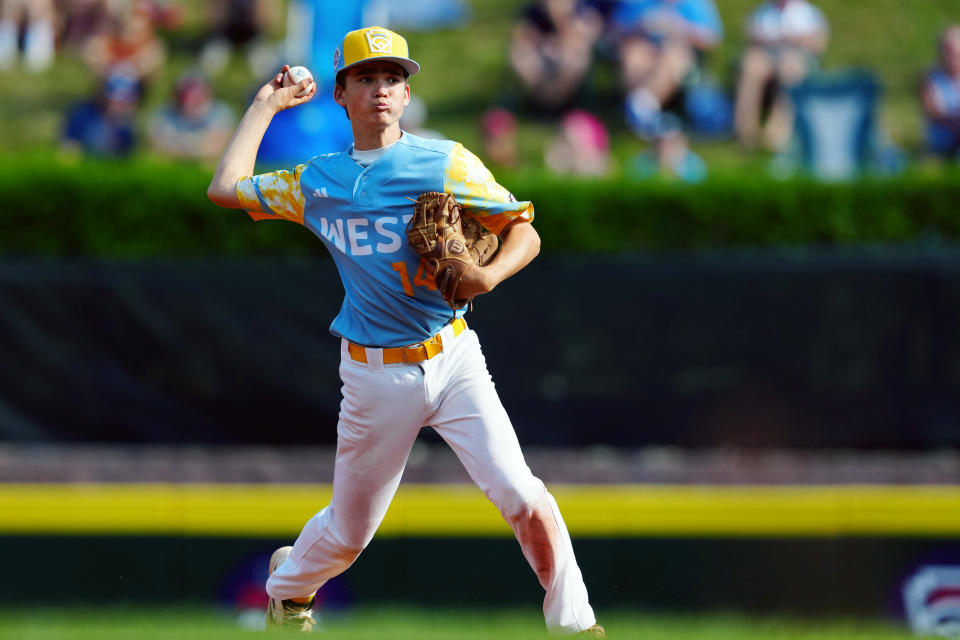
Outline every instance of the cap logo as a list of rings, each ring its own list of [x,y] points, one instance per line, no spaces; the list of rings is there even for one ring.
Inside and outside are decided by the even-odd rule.
[[[372,53],[376,53],[387,54],[391,53],[392,44],[391,42],[392,38],[390,33],[384,30],[368,30],[365,34],[369,48]]]
[[[339,68],[340,61],[341,57],[341,53],[339,47],[335,49],[333,57],[333,64],[335,70]]]

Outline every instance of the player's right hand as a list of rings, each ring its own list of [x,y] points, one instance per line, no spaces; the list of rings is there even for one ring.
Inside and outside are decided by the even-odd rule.
[[[295,85],[288,87],[283,87],[283,78],[290,66],[285,64],[274,77],[257,92],[255,99],[267,103],[277,112],[306,103],[316,94],[316,86],[313,80],[308,78]],[[309,92],[300,97],[296,95],[309,90]]]

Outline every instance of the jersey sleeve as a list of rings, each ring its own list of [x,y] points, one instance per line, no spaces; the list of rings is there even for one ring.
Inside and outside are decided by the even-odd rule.
[[[254,220],[275,219],[287,220],[303,224],[305,204],[305,197],[301,187],[300,178],[307,165],[302,163],[291,172],[284,170],[242,178],[237,185],[237,195],[242,207]]]
[[[451,193],[462,206],[487,229],[498,234],[510,223],[518,219],[530,222],[534,217],[534,208],[530,201],[519,201],[506,189],[497,183],[492,174],[479,159],[458,142],[450,152],[445,170],[444,181],[444,191]]]

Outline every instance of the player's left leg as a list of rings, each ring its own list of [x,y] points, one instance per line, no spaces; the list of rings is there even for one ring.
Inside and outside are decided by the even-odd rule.
[[[369,543],[386,512],[400,481],[407,457],[428,412],[424,402],[424,379],[421,369],[414,364],[382,365],[378,367],[354,361],[344,345],[341,350],[340,376],[343,382],[331,503],[311,518],[304,526],[286,560],[270,575],[266,589],[272,598],[283,600],[309,596],[331,578],[345,571]]]
[[[474,481],[498,508],[515,533],[525,556],[546,592],[543,608],[548,629],[556,632],[575,633],[591,628],[596,622],[568,532],[556,503],[541,481],[532,474],[524,459],[514,430],[495,390],[475,334],[468,330],[453,344],[453,349],[426,363],[425,372],[428,388],[443,390],[437,396],[434,413],[428,421],[453,449]]]

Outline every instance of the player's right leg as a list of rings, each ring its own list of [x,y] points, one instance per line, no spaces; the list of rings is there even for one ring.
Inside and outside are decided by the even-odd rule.
[[[267,583],[267,591],[271,598],[282,600],[308,597],[317,591],[326,581],[347,569],[371,540],[385,514],[398,486],[411,448],[423,423],[425,412],[422,371],[414,364],[387,365],[378,370],[353,361],[347,353],[341,360],[340,372],[343,383],[333,486],[333,498],[330,505],[320,511],[306,523],[285,561],[271,575]]]
[[[524,555],[545,590],[543,607],[546,624],[551,631],[563,633],[583,632],[594,628],[596,621],[566,527],[556,503],[541,481],[532,474],[524,459],[514,430],[494,388],[475,334],[469,330],[459,338],[452,353],[445,352],[426,367],[428,382],[433,374],[438,376],[437,386],[446,387],[445,399],[429,421],[435,429],[454,450],[476,484],[497,507],[516,535]]]
[[[317,622],[312,614],[314,596],[307,598],[289,599],[269,598],[265,626],[300,631],[312,631]],[[269,564],[269,575],[273,574],[287,559],[292,547],[286,546],[277,549],[271,556]]]

